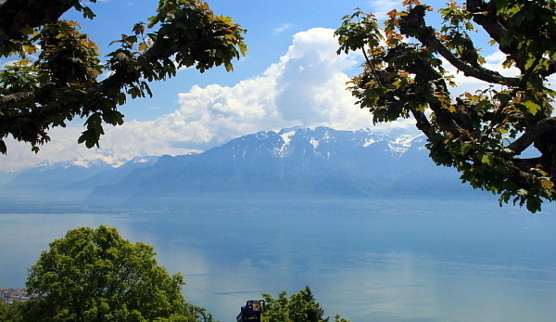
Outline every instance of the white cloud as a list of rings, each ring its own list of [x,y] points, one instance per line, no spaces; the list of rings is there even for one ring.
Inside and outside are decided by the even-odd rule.
[[[179,94],[180,109],[167,117],[172,119],[168,123],[180,132],[182,136],[200,143],[211,145],[224,142],[238,136],[262,130],[274,130],[295,125],[311,127],[324,125],[340,129],[355,129],[371,126],[369,114],[354,107],[354,100],[346,89],[347,76],[343,71],[358,63],[351,56],[336,56],[337,43],[331,29],[315,28],[295,35],[291,46],[279,62],[269,67],[263,75],[239,83],[232,87],[213,85],[204,88],[194,87],[190,92]]]
[[[122,126],[106,129],[106,135],[101,138],[101,149],[88,150],[84,146],[75,144],[81,128],[54,129],[51,133],[53,141],[44,146],[37,156],[32,155],[27,145],[9,143],[9,156],[4,156],[0,168],[7,168],[45,161],[61,161],[75,159],[109,158],[107,160],[127,159],[142,155],[181,154],[196,150],[203,150],[216,146],[236,137],[260,131],[276,130],[297,125],[309,127],[327,126],[339,129],[353,130],[373,126],[369,112],[356,107],[354,99],[346,88],[348,78],[344,71],[358,64],[356,56],[336,55],[337,45],[332,29],[316,28],[294,34],[292,45],[278,62],[272,65],[261,75],[240,82],[230,87],[215,84],[202,88],[196,85],[188,92],[178,94],[179,108],[173,112],[145,122],[128,121]]]
[[[8,148],[8,155],[0,155],[0,170],[15,170],[20,168],[32,166],[41,163],[49,163],[73,160],[83,160],[104,159],[109,162],[113,161],[111,157],[103,154],[98,149],[88,149],[82,144],[77,144],[77,139],[83,130],[81,127],[71,127],[63,128],[57,127],[49,131],[52,141],[40,147],[40,152],[36,154],[31,151],[31,145],[8,139],[6,141]]]
[[[490,84],[472,77],[468,77],[454,67],[446,60],[442,58],[444,66],[449,73],[455,77],[454,80],[458,87],[452,91],[456,96],[466,92],[473,93],[477,90],[483,90],[492,84]],[[489,70],[495,71],[507,77],[515,77],[519,75],[519,71],[515,68],[503,68],[502,63],[506,58],[505,54],[498,50],[496,50],[485,57],[486,63],[482,66]]]
[[[399,12],[403,7],[400,0],[374,0],[369,2],[370,8],[371,6],[371,11],[370,13],[374,14],[377,18],[378,19],[384,19],[388,18],[387,13],[396,8]]]
[[[278,27],[273,30],[273,34],[276,35],[277,35],[293,27],[293,24],[291,23],[283,23]]]

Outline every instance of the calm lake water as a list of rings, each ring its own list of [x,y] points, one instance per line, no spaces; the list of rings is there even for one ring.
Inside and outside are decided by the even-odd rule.
[[[541,214],[532,215],[516,207],[498,207],[493,197],[488,200],[405,199],[399,200],[332,200],[264,201],[256,200],[230,201],[215,199],[194,201],[179,211],[134,212],[114,214],[0,214],[0,287],[20,287],[24,285],[28,268],[36,262],[41,251],[48,249],[48,242],[64,236],[66,231],[81,226],[97,227],[102,224],[117,227],[121,235],[134,242],[139,241],[155,246],[158,260],[171,273],[180,272],[185,275],[184,293],[189,301],[205,308],[223,322],[234,320],[245,300],[261,298],[260,293],[295,292],[309,284],[327,315],[339,314],[353,322],[364,321],[554,321],[556,314],[556,205],[547,205]]]

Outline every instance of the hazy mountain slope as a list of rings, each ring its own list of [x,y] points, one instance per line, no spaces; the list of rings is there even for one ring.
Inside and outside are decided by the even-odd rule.
[[[199,154],[134,159],[119,168],[113,168],[103,162],[95,162],[85,165],[78,163],[57,164],[29,169],[15,175],[0,188],[3,203],[26,201],[40,201],[73,203],[79,205],[104,206],[124,205],[128,206],[179,205],[195,198],[211,197],[234,198],[242,200],[246,198],[303,198],[307,196],[320,196],[324,198],[390,196],[413,194],[417,195],[461,193],[467,193],[472,190],[466,185],[461,184],[454,169],[438,167],[429,159],[424,136],[399,132],[390,135],[374,133],[368,130],[350,131],[339,131],[324,127],[310,129],[297,127],[278,131],[261,132],[237,138],[223,145]]]
[[[421,136],[407,134],[391,137],[366,131],[338,131],[328,128],[321,127],[313,130],[304,128],[285,129],[279,132],[262,132],[237,138],[221,146],[197,155],[171,157],[165,156],[152,166],[134,171],[117,183],[97,188],[88,200],[92,202],[110,201],[119,203],[142,204],[177,201],[195,197],[214,196],[246,198],[261,197],[299,197],[305,195],[358,197],[399,193],[409,194],[414,193],[424,194],[453,191],[466,191],[471,190],[459,182],[455,170],[436,166],[428,157],[428,153],[423,147],[425,139]]]
[[[52,200],[74,200],[78,198],[83,198],[85,195],[74,190],[65,190],[66,186],[80,180],[84,180],[92,176],[107,170],[112,169],[112,167],[106,163],[101,161],[91,163],[81,164],[76,162],[48,164],[21,171],[7,182],[0,188],[2,192],[2,199],[11,201],[26,200],[31,199],[36,201],[41,200],[49,201]]]
[[[10,179],[0,186],[0,200],[5,203],[10,202],[50,202],[79,203],[96,188],[103,185],[113,184],[127,175],[136,168],[145,167],[153,164],[159,157],[136,158],[117,168],[113,167],[101,160],[86,163],[80,162],[63,162],[38,166],[12,174]]]

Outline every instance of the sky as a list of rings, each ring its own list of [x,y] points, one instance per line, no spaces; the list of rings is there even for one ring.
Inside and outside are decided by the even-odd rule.
[[[383,18],[385,13],[395,8],[401,9],[400,1],[382,0],[278,0],[208,0],[211,9],[218,14],[229,16],[249,32],[244,37],[249,49],[246,56],[234,62],[234,72],[228,73],[221,66],[201,74],[192,68],[179,71],[176,77],[163,82],[151,83],[152,98],[129,100],[119,109],[125,116],[125,124],[117,127],[107,126],[99,148],[88,149],[82,144],[77,144],[77,139],[83,130],[83,120],[74,121],[66,128],[54,128],[49,131],[52,141],[43,146],[37,155],[30,151],[30,145],[8,140],[8,155],[0,155],[0,170],[9,171],[40,164],[73,161],[85,162],[99,158],[115,165],[138,156],[159,155],[176,155],[207,150],[243,135],[297,126],[311,127],[326,126],[341,130],[353,130],[368,128],[378,131],[396,127],[413,128],[412,120],[396,123],[373,126],[370,113],[356,106],[354,99],[346,89],[346,83],[351,76],[358,74],[361,57],[356,54],[336,55],[338,44],[332,33],[340,26],[343,15],[353,13],[355,7]],[[120,38],[121,33],[130,33],[133,25],[154,15],[158,0],[99,0],[90,6],[97,16],[93,21],[83,20],[79,13],[68,12],[65,18],[77,20],[81,24],[83,33],[88,33],[101,49],[103,56],[115,49],[116,45],[109,46],[110,42]],[[476,86],[473,81],[462,81],[462,88]],[[439,8],[443,1],[428,1],[429,5]],[[486,58],[494,62],[503,58],[494,54]]]

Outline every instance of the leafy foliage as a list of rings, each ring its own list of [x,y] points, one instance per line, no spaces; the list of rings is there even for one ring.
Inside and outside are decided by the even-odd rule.
[[[30,143],[35,152],[39,151],[39,146],[49,141],[48,129],[58,126],[65,127],[67,122],[75,118],[84,118],[86,129],[77,140],[90,148],[98,145],[100,136],[104,134],[104,124],[119,125],[123,124],[123,114],[117,110],[129,98],[152,96],[147,81],[158,81],[175,76],[178,69],[192,66],[201,72],[222,64],[229,72],[233,69],[231,61],[244,55],[247,49],[243,39],[244,30],[228,17],[215,15],[203,0],[160,0],[156,15],[148,19],[148,24],[138,23],[132,27],[132,35],[124,35],[114,42],[120,47],[108,55],[104,64],[100,61],[98,48],[93,41],[79,31],[80,27],[76,22],[58,19],[63,13],[73,8],[82,12],[84,18],[94,19],[95,14],[83,1],[75,0],[6,0],[0,2],[0,55],[14,62],[5,66],[0,72],[0,152],[7,153],[7,148],[4,138],[10,136],[18,140]],[[110,75],[101,81],[101,74]]]
[[[263,322],[322,322],[329,321],[329,317],[323,318],[324,311],[316,301],[310,288],[307,286],[306,288],[301,290],[297,293],[293,294],[289,297],[287,296],[287,292],[283,291],[278,294],[278,298],[276,300],[271,294],[265,293],[263,296],[266,303],[265,308],[265,312],[262,319]],[[337,314],[334,321],[339,322],[350,322],[347,320],[342,318]]]
[[[181,293],[181,287],[184,283],[180,273],[170,276],[163,267],[157,265],[153,248],[143,243],[133,244],[121,237],[114,228],[100,226],[97,230],[84,227],[68,231],[64,238],[53,241],[50,245],[50,250],[42,253],[36,265],[31,267],[26,285],[32,300],[26,303],[23,312],[25,321],[162,321],[212,321],[212,317],[201,308],[186,303]]]
[[[11,304],[5,303],[0,301],[0,321],[9,322],[17,322],[22,321],[23,317],[22,316],[22,311],[24,307],[24,303],[19,302],[15,302]]]
[[[358,11],[346,17],[336,32],[340,46],[338,52],[362,51],[365,58],[362,73],[351,80],[350,89],[361,107],[370,109],[374,122],[388,122],[403,118],[414,117],[418,127],[427,137],[431,158],[438,164],[457,168],[461,174],[461,179],[475,187],[500,195],[500,204],[513,201],[533,212],[540,210],[543,199],[556,200],[556,118],[552,117],[552,103],[556,92],[549,88],[547,78],[556,71],[556,3],[552,0],[468,0],[463,7],[452,1],[439,11],[443,21],[439,30],[427,25],[424,17],[432,8],[415,0],[404,0],[405,11],[391,10],[383,28],[379,27],[375,16]],[[481,27],[506,57],[501,67],[518,69],[520,76],[508,77],[486,67],[472,36]],[[457,86],[452,75],[446,72],[443,59],[464,75],[491,84],[475,92],[453,97],[449,88]],[[522,156],[525,150],[536,150],[539,156],[530,158]]]

